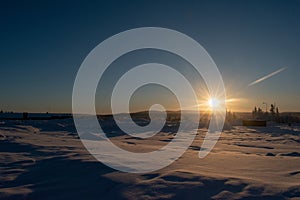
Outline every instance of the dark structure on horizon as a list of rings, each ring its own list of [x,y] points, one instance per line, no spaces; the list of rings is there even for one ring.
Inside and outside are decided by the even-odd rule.
[[[265,120],[243,120],[243,126],[261,126],[266,127],[267,123],[267,121]]]

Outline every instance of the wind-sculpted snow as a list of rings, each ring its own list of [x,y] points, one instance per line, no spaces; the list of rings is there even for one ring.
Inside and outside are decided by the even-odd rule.
[[[283,125],[275,124],[270,127],[259,127],[261,128],[235,126],[223,132],[219,141],[211,153],[205,159],[199,159],[198,152],[207,128],[200,128],[194,142],[184,154],[171,165],[161,170],[145,174],[131,174],[118,172],[102,164],[93,158],[82,145],[76,133],[72,119],[54,120],[0,121],[0,199],[117,199],[295,199],[300,197],[300,141],[299,126],[290,127]],[[164,130],[152,137],[146,139],[136,138],[120,133],[109,119],[102,119],[102,124],[110,130],[109,137],[115,145],[133,152],[149,152],[164,146],[173,139],[176,128],[176,122],[169,123]],[[97,137],[97,132],[92,135],[86,135]],[[132,162],[136,161],[128,159]]]

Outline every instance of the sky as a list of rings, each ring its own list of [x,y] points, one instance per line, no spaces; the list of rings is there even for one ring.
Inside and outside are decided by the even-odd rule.
[[[176,30],[190,36],[202,45],[214,60],[223,78],[226,89],[227,98],[236,100],[228,104],[228,109],[235,111],[250,111],[255,106],[265,107],[261,102],[276,103],[281,111],[300,111],[300,55],[300,1],[294,1],[192,1],[86,1],[27,1],[1,0],[0,5],[0,95],[0,110],[12,111],[43,112],[72,112],[72,91],[76,74],[83,60],[93,48],[110,36],[129,29],[141,27],[162,27]],[[139,95],[145,97],[141,100],[150,99],[154,101],[162,92],[162,88],[149,90],[146,89]],[[250,85],[255,81],[282,68],[286,68],[279,73],[256,84]],[[98,106],[102,106],[102,97],[96,97]],[[168,54],[160,59],[168,63]],[[148,57],[146,52],[138,60]]]

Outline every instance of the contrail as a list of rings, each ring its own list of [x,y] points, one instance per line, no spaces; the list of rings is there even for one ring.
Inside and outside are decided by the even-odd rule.
[[[270,78],[275,75],[281,72],[287,68],[285,67],[282,68],[277,70],[265,76],[263,76],[263,77],[256,80],[249,84],[248,86],[251,86],[261,82],[269,78]]]

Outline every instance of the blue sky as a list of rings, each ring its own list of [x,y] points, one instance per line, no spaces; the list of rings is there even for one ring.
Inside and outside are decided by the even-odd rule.
[[[72,92],[73,83],[77,72],[83,60],[92,49],[102,41],[111,36],[125,30],[140,27],[150,26],[170,28],[184,33],[198,41],[208,52],[216,63],[223,77],[229,98],[236,98],[241,100],[231,104],[229,108],[235,111],[250,111],[255,105],[261,106],[262,102],[276,102],[282,111],[300,111],[300,64],[300,3],[296,1],[119,1],[88,1],[1,1],[0,12],[0,46],[0,90],[1,94],[0,109],[7,110],[37,112],[71,112]],[[251,82],[283,67],[288,68],[273,77],[255,85],[248,87]]]

